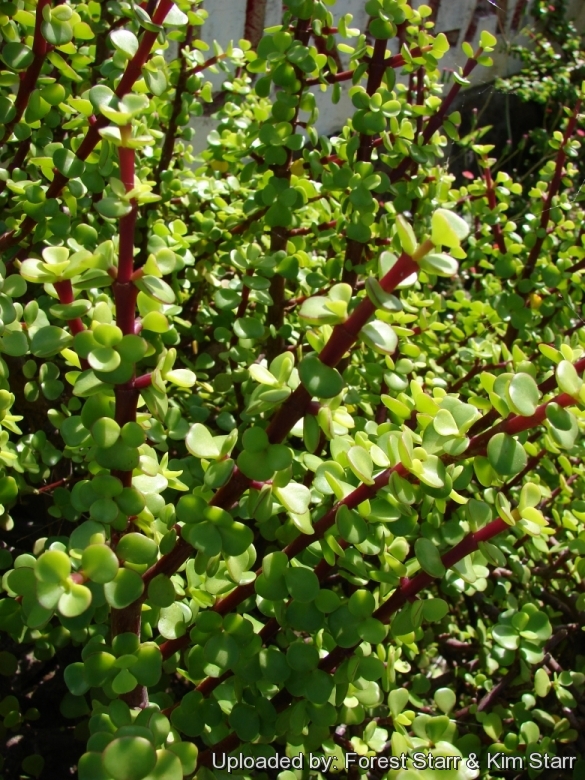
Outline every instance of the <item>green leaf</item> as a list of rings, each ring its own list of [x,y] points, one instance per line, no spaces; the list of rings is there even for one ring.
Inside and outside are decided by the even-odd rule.
[[[81,160],[70,150],[62,147],[54,152],[53,159],[55,166],[62,174],[68,178],[75,178],[81,176],[85,168],[85,163]]]
[[[316,354],[306,356],[300,363],[298,368],[301,381],[306,390],[313,396],[320,398],[332,398],[339,394],[343,388],[344,384],[342,377],[337,370],[325,365],[321,362]]]
[[[182,528],[182,537],[194,547],[210,557],[218,555],[222,548],[222,537],[217,529],[210,523],[206,521],[195,525],[187,525]]]
[[[37,330],[32,339],[31,346],[31,351],[34,356],[41,358],[47,358],[59,353],[64,349],[70,346],[74,338],[63,329],[52,325],[48,325]]]
[[[185,389],[193,387],[196,381],[196,377],[195,373],[188,369],[176,369],[170,371],[165,374],[164,379],[171,382],[178,387]]]
[[[74,695],[82,695],[88,691],[90,686],[85,677],[85,665],[81,662],[76,662],[67,666],[64,671],[64,680],[70,692]]]
[[[400,299],[393,295],[385,292],[380,283],[375,277],[368,277],[365,283],[366,291],[369,298],[376,308],[389,312],[394,312],[401,311],[403,307]]]
[[[145,275],[136,281],[135,283],[139,290],[154,299],[166,304],[172,304],[175,300],[175,293],[168,283],[157,277],[149,275]]]
[[[3,62],[12,70],[25,70],[32,62],[34,58],[33,51],[27,46],[19,42],[5,42],[0,55]]]
[[[139,43],[137,37],[131,31],[124,29],[118,29],[110,32],[110,40],[116,50],[122,52],[129,59],[135,55],[138,49]]]
[[[287,588],[291,597],[302,603],[307,603],[315,599],[319,591],[319,580],[312,570],[302,567],[288,567],[284,573],[285,580]]]
[[[219,676],[225,670],[234,666],[240,658],[240,651],[236,640],[228,634],[224,633],[222,634],[217,634],[209,639],[205,645],[204,650],[204,658],[207,663],[216,668],[206,672],[212,676]]]
[[[366,324],[360,331],[360,338],[375,351],[381,354],[390,355],[394,353],[398,344],[398,339],[395,332],[391,326],[384,322],[377,320]]]
[[[158,97],[164,94],[168,86],[167,76],[163,69],[152,70],[145,66],[142,71],[144,77],[147,85],[152,94]]]
[[[403,252],[411,256],[414,254],[418,245],[414,232],[411,225],[400,213],[396,218],[396,229]]]
[[[345,505],[341,505],[338,510],[336,516],[336,523],[342,538],[352,544],[359,544],[367,538],[367,524],[357,512],[350,511]]]
[[[556,374],[558,386],[562,392],[572,396],[578,396],[584,381],[579,376],[572,363],[566,360],[562,360],[557,366],[556,370]]]
[[[492,630],[492,634],[495,641],[502,647],[508,650],[516,650],[519,645],[519,636],[515,629],[511,626],[498,623]]]
[[[315,296],[304,301],[300,309],[299,314],[300,318],[310,324],[318,326],[329,324],[334,324],[345,321],[346,317],[347,305],[341,306],[339,312],[336,308],[332,310],[328,305],[329,299],[322,296]]]
[[[246,742],[250,742],[254,740],[258,737],[260,730],[260,719],[257,711],[249,705],[242,703],[237,703],[232,710],[229,719],[230,724],[239,738]]]
[[[162,636],[166,639],[175,639],[186,634],[188,626],[192,619],[192,614],[187,604],[176,601],[169,606],[161,609],[157,627]]]
[[[119,353],[111,347],[97,347],[90,352],[88,356],[88,361],[91,367],[96,371],[108,373],[116,370],[121,365],[121,359]]]
[[[148,588],[148,600],[154,605],[160,607],[169,607],[175,601],[176,595],[175,589],[173,584],[169,577],[163,574],[159,574],[150,581]]]
[[[370,485],[375,484],[372,478],[373,470],[373,464],[372,459],[368,451],[364,448],[360,446],[354,446],[349,449],[347,453],[347,457],[350,467],[355,475],[364,483]]]
[[[508,434],[502,433],[498,433],[490,439],[487,449],[487,456],[490,464],[497,473],[504,476],[512,476],[519,473],[525,468],[527,461],[527,457],[525,449],[518,441]]]
[[[460,244],[467,236],[469,232],[469,227],[466,221],[450,210],[439,208],[433,214],[431,222],[432,232],[432,241],[437,246],[443,245],[449,248],[457,248]]]
[[[459,433],[459,429],[453,416],[447,409],[440,409],[437,413],[433,420],[433,426],[437,433],[442,436],[457,436]]]
[[[89,98],[93,107],[96,112],[100,110],[101,106],[107,106],[117,104],[117,99],[114,92],[108,87],[104,85],[98,85],[93,87],[89,91]]]
[[[235,320],[234,325],[234,332],[237,337],[243,339],[260,339],[264,334],[264,327],[260,321],[256,318],[250,317],[243,317]]]
[[[309,507],[311,496],[309,488],[304,485],[291,482],[284,487],[273,487],[273,493],[275,497],[285,508],[289,512],[300,515],[307,511]]]
[[[180,10],[176,4],[173,4],[170,11],[166,16],[163,23],[165,25],[179,26],[183,26],[187,24],[189,20],[187,16],[184,12]]]
[[[115,780],[142,780],[156,767],[157,755],[151,742],[140,736],[125,736],[114,740],[108,744],[102,755],[104,767],[109,775]]]
[[[69,558],[64,552],[57,550],[50,550],[43,553],[36,562],[35,569],[35,574],[38,580],[47,583],[59,583],[66,579],[69,575],[71,570],[71,566]]]
[[[396,688],[390,692],[388,699],[389,708],[392,715],[395,719],[402,712],[408,703],[409,699],[409,694],[407,688]]]
[[[547,696],[551,687],[551,681],[545,669],[539,667],[534,674],[534,691],[538,697],[543,698]]]
[[[0,478],[0,503],[4,505],[9,504],[17,498],[19,492],[16,480],[11,476],[8,476]],[[0,551],[5,553],[6,551]]]
[[[445,573],[445,567],[441,560],[439,552],[435,544],[428,539],[421,537],[415,543],[415,555],[420,564],[422,569],[433,577],[442,577]]]
[[[423,613],[424,619],[430,622],[437,622],[443,619],[449,613],[449,606],[445,600],[438,598],[428,598],[423,601]]]
[[[54,46],[62,46],[70,42],[73,37],[73,28],[68,22],[57,19],[53,16],[50,22],[45,21],[41,25],[42,34],[46,41]]]
[[[22,770],[27,774],[31,775],[36,778],[40,776],[43,770],[45,762],[44,758],[38,754],[34,754],[26,757],[22,762]]]
[[[196,422],[190,429],[185,441],[187,448],[191,454],[199,458],[208,458],[215,459],[220,457],[220,449],[217,443],[204,425]]]
[[[457,274],[458,270],[458,264],[456,260],[448,254],[435,252],[425,255],[419,262],[419,267],[428,273],[443,277],[451,277]]]
[[[402,608],[394,617],[391,624],[391,632],[394,637],[404,636],[410,634],[415,628],[412,618],[411,611],[411,604],[408,604]]]
[[[483,30],[480,36],[480,47],[485,50],[489,50],[496,46],[497,42],[496,37],[487,30]]]
[[[91,428],[92,437],[96,445],[103,448],[110,448],[118,441],[120,434],[120,428],[118,424],[114,419],[107,417],[102,417],[95,421]]]
[[[118,560],[114,552],[106,544],[92,544],[85,548],[82,557],[82,567],[85,574],[88,578],[95,582],[103,584],[109,582],[115,578],[119,568]]]
[[[177,755],[181,763],[183,776],[191,775],[195,771],[198,753],[196,746],[188,742],[173,742],[168,744],[168,750]]]
[[[115,578],[111,581],[105,584],[104,589],[107,602],[113,607],[117,609],[122,609],[137,600],[142,594],[144,588],[142,578],[135,572],[124,568],[120,568]]]
[[[437,706],[443,713],[448,714],[452,711],[456,703],[456,693],[450,688],[438,688],[434,695],[434,699]]]
[[[92,593],[86,586],[76,583],[71,583],[68,590],[61,595],[58,604],[58,611],[65,617],[73,618],[82,614],[90,607],[92,600]]]
[[[517,414],[524,416],[530,416],[534,414],[536,410],[540,396],[537,384],[530,374],[522,373],[518,373],[513,378],[507,388],[508,401],[513,411]]]
[[[119,558],[123,561],[127,561],[134,564],[152,564],[156,560],[158,553],[158,546],[155,541],[140,533],[131,532],[125,534],[119,542],[116,548],[116,552]]]
[[[221,523],[217,526],[222,540],[222,545],[224,553],[228,556],[239,556],[245,552],[253,541],[254,535],[252,529],[242,523],[230,521],[229,525]]]
[[[131,203],[112,197],[106,197],[98,201],[95,206],[99,213],[106,218],[114,219],[118,219],[129,214],[132,209]]]

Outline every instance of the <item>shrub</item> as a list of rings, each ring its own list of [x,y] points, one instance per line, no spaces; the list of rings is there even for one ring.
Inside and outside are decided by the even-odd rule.
[[[232,773],[292,780],[303,756],[306,776],[326,777],[331,769],[408,780],[444,777],[445,757],[459,759],[449,778],[499,777],[503,760],[520,760],[532,777],[580,754],[585,663],[581,643],[585,543],[582,457],[584,340],[582,331],[583,211],[577,198],[580,100],[565,108],[563,127],[550,138],[551,157],[528,192],[503,171],[492,177],[491,148],[471,137],[482,175],[457,188],[444,160],[460,119],[449,108],[476,66],[489,66],[495,38],[483,32],[477,50],[465,43],[466,64],[445,88],[440,62],[449,47],[443,35],[433,36],[430,7],[413,8],[404,0],[367,0],[368,30],[361,32],[329,2],[290,0],[281,25],[268,30],[255,49],[246,41],[210,52],[197,33],[207,14],[194,3],[50,3],[2,4],[2,164],[1,415],[2,589],[0,627],[13,644],[0,655],[0,671],[11,677],[30,651],[65,679],[60,712],[88,743],[77,768],[80,780],[174,780],[195,773],[202,780]],[[352,103],[351,116],[335,138],[318,135],[318,94]],[[0,701],[5,743],[21,728],[36,751],[19,696]],[[218,120],[199,159],[192,153],[190,118],[208,112]],[[38,776],[44,768],[37,752],[12,772]],[[225,75],[218,95],[204,78],[209,68]]]

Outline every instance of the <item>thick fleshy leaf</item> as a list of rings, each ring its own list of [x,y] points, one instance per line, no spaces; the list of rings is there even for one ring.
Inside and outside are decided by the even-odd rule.
[[[498,433],[490,439],[487,450],[487,454],[489,462],[495,471],[501,475],[508,476],[517,474],[525,468],[527,461],[527,457],[525,449],[516,439],[509,435],[504,433]]]
[[[106,599],[111,606],[117,609],[122,609],[137,600],[142,594],[144,588],[142,578],[135,572],[129,569],[121,568],[113,580],[105,584],[104,588]]]
[[[214,439],[205,426],[199,423],[195,423],[190,429],[185,441],[187,447],[189,451],[193,455],[200,458],[209,458],[214,459],[220,457],[220,450],[218,444]]]
[[[140,736],[125,736],[114,740],[107,745],[102,757],[104,767],[109,775],[115,780],[142,780],[156,765],[157,755],[151,742]]]
[[[531,416],[536,410],[540,396],[538,387],[535,381],[529,374],[523,373],[518,373],[513,378],[508,386],[507,392],[509,404],[515,413],[525,416]]]
[[[293,483],[292,482],[284,487],[277,487],[273,488],[273,495],[280,501],[287,511],[301,515],[308,509],[311,498],[311,494],[309,488],[304,485]]]
[[[578,396],[578,395],[583,383],[572,363],[566,360],[562,360],[557,366],[556,371],[557,382],[560,390],[563,392],[573,396]]]
[[[343,388],[344,384],[342,377],[337,370],[323,364],[316,355],[309,355],[301,361],[298,368],[301,381],[303,385],[312,396],[323,398],[332,398],[339,394]]]
[[[86,586],[76,583],[72,583],[67,591],[61,595],[58,604],[58,610],[63,616],[71,618],[79,616],[89,608],[92,600],[92,593]]]
[[[363,482],[370,485],[374,483],[372,478],[373,470],[373,464],[372,459],[369,453],[364,447],[354,446],[349,449],[347,453],[347,457],[350,467],[356,476]]]
[[[35,571],[36,577],[41,581],[47,583],[59,583],[66,579],[69,575],[71,568],[69,557],[64,552],[57,550],[48,550],[42,554],[36,562]]]
[[[434,213],[431,220],[432,232],[432,241],[437,246],[443,245],[451,248],[458,247],[462,240],[466,238],[469,232],[469,226],[461,217],[450,210],[439,208]]]
[[[129,58],[135,55],[138,48],[138,40],[135,35],[131,31],[124,29],[120,29],[110,32],[110,40],[116,49],[121,52]]]
[[[439,551],[436,546],[431,540],[421,537],[415,543],[415,551],[416,557],[422,569],[433,577],[440,577],[444,575],[445,571],[445,567],[441,560]]]
[[[145,275],[138,280],[135,284],[144,293],[157,300],[167,304],[172,304],[175,300],[175,295],[172,289],[168,283],[157,277],[149,275]]]
[[[381,354],[390,355],[394,353],[398,344],[398,339],[395,332],[391,326],[386,323],[379,320],[376,320],[365,325],[360,332],[360,338],[375,351]]]
[[[317,577],[312,570],[302,567],[288,567],[284,573],[285,582],[291,598],[293,598],[304,603],[312,601],[317,596],[319,589],[319,582]]]
[[[92,544],[85,548],[82,558],[82,567],[86,576],[93,581],[99,583],[104,583],[109,582],[115,578],[119,568],[118,560],[111,548],[104,544]]]
[[[47,358],[57,354],[70,345],[73,341],[73,337],[63,329],[56,326],[49,325],[39,329],[33,337],[31,344],[31,352],[36,356],[40,358]]]

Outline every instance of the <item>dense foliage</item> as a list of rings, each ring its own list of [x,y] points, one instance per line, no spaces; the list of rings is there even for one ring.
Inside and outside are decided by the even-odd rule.
[[[489,67],[495,38],[483,32],[477,50],[465,43],[466,64],[445,87],[441,63],[449,43],[432,32],[431,9],[401,0],[367,0],[368,30],[354,30],[330,0],[289,0],[282,25],[269,29],[256,47],[246,41],[209,51],[198,33],[207,13],[189,0],[142,3],[14,0],[0,4],[0,119],[4,126],[0,156],[1,546],[0,673],[10,677],[33,657],[56,671],[67,687],[46,713],[28,709],[25,695],[1,698],[4,777],[60,776],[36,750],[35,718],[62,716],[77,725],[80,780],[165,780],[227,778],[227,754],[246,777],[328,778],[348,766],[348,776],[410,780],[501,778],[502,756],[519,760],[529,778],[583,755],[585,517],[583,453],[585,341],[582,316],[585,214],[577,197],[581,91],[565,106],[560,127],[549,137],[550,156],[529,188],[498,171],[478,129],[462,142],[475,153],[481,175],[457,186],[444,161],[461,119],[449,109],[476,66]],[[346,100],[351,115],[334,138],[318,135],[319,105]],[[212,112],[218,121],[199,160],[193,156],[191,118]],[[20,767],[10,763],[21,731],[29,753]],[[218,94],[206,79],[209,68],[224,74]],[[305,770],[288,768],[285,760],[305,755]],[[463,759],[442,772],[441,756]]]

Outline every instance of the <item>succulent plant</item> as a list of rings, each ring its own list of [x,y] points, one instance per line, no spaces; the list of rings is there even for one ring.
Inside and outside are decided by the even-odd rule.
[[[244,40],[211,50],[198,34],[207,14],[199,2],[15,2],[0,5],[0,118],[4,126],[0,159],[0,471],[2,595],[0,673],[12,678],[26,653],[55,665],[64,686],[59,711],[88,743],[79,749],[79,780],[221,780],[228,772],[249,777],[324,778],[337,771],[400,780],[499,778],[502,757],[518,759],[531,778],[563,757],[580,777],[585,663],[579,642],[584,609],[585,520],[583,450],[585,335],[582,328],[583,210],[578,197],[582,90],[549,140],[550,156],[529,188],[498,167],[478,128],[460,142],[454,101],[476,66],[489,67],[496,39],[485,31],[459,71],[449,74],[440,67],[449,42],[433,32],[432,8],[399,0],[367,0],[368,29],[356,30],[331,0],[289,0],[280,25],[268,28],[256,47]],[[20,730],[31,738],[39,712],[13,693],[0,701],[0,743]],[[474,153],[480,174],[461,185],[449,171],[447,147],[460,143]],[[327,100],[347,102],[348,120],[333,138],[318,134],[319,107]],[[217,123],[200,155],[193,152],[191,118],[212,113]],[[16,771],[35,778],[51,771],[50,757],[33,752]],[[28,537],[20,528],[31,505],[39,511]],[[214,93],[207,71],[223,74],[221,88]]]

